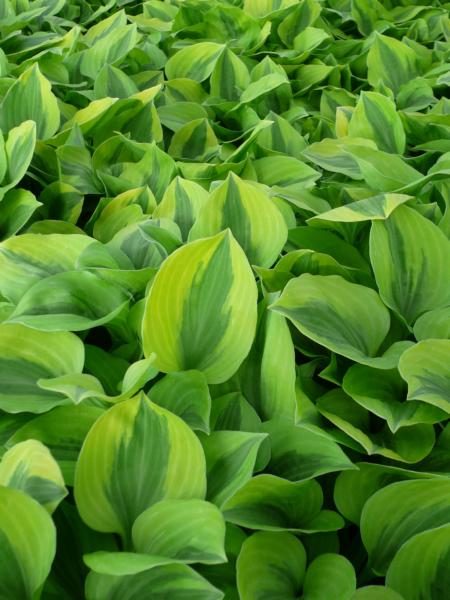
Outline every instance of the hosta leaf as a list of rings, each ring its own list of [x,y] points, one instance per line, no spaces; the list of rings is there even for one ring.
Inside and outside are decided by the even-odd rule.
[[[370,250],[371,260],[381,297],[388,306],[396,311],[411,325],[423,312],[447,306],[450,302],[450,281],[447,266],[450,260],[450,244],[438,227],[414,210],[406,206],[399,206],[386,221],[373,222],[370,237]]]
[[[326,222],[350,223],[366,221],[381,220],[386,220],[397,207],[413,198],[403,194],[385,193],[387,194],[378,194],[328,211],[314,216],[307,220],[309,224],[321,227],[326,226]]]
[[[59,407],[30,420],[13,434],[5,446],[10,447],[29,439],[40,440],[51,452],[60,468],[67,485],[73,486],[75,466],[80,449],[89,430],[97,419],[103,414],[104,409],[86,404],[76,406],[72,405]]]
[[[5,411],[13,413],[22,412],[40,413],[66,402],[64,397],[59,394],[40,389],[37,385],[37,380],[41,378],[53,377],[65,374],[82,371],[84,358],[84,351],[82,341],[71,333],[44,332],[29,328],[19,324],[2,323],[0,327],[0,362],[2,366],[0,370],[0,408]]]
[[[335,530],[343,526],[344,522],[337,514],[330,511],[321,511],[323,497],[321,489],[316,481],[293,482],[268,474],[263,474],[253,478],[232,496],[224,505],[222,509],[226,520],[247,528],[271,531],[288,531],[309,533],[319,531]]]
[[[356,577],[353,565],[342,555],[328,553],[318,556],[308,567],[304,578],[303,595],[304,600],[325,600],[325,598],[332,600],[338,600],[350,598],[356,587]]]
[[[208,198],[208,194],[201,186],[196,183],[177,176],[172,181],[167,188],[161,201],[155,209],[153,213],[153,218],[163,218],[172,219],[180,228],[183,240],[186,240],[191,229],[198,215]]]
[[[203,498],[206,490],[205,461],[201,445],[186,424],[178,417],[150,402],[143,394],[114,406],[98,419],[88,434],[79,457],[75,477],[75,497],[80,515],[89,526],[98,531],[119,533],[125,541],[129,540],[131,527],[136,518],[146,509],[161,499],[178,499]],[[140,465],[138,469],[129,472],[128,464]]]
[[[408,384],[408,400],[418,400],[435,406],[450,414],[450,340],[429,339],[418,343],[403,354],[399,363],[399,372]]]
[[[445,413],[422,402],[406,402],[406,386],[396,370],[385,370],[382,380],[377,377],[377,371],[373,368],[361,365],[353,365],[345,374],[342,385],[345,392],[359,404],[379,417],[386,420],[392,432],[396,432],[401,427],[421,423],[435,423],[445,418]],[[404,355],[399,359],[401,364]]]
[[[0,125],[3,130],[8,131],[26,121],[31,120],[36,123],[36,134],[38,139],[46,139],[52,136],[58,129],[60,122],[60,113],[57,100],[52,91],[50,82],[42,74],[37,63],[25,71],[21,75],[9,89],[1,104],[0,117]]]
[[[450,482],[446,480],[425,480],[405,481],[394,483],[376,492],[365,504],[361,518],[361,536],[368,553],[371,566],[374,571],[379,574],[385,574],[393,558],[402,545],[416,534],[445,524],[450,523],[450,508],[448,502],[448,496],[450,489]]]
[[[388,311],[374,291],[366,287],[348,282],[340,276],[324,276],[305,274],[288,282],[280,298],[272,305],[272,309],[286,316],[307,337],[337,353],[364,364],[370,364],[372,359],[376,354],[389,329],[390,319]]]
[[[86,554],[83,557],[84,562],[91,570],[97,574],[117,576],[121,577],[138,574],[156,567],[177,562],[170,558],[132,552],[126,552],[122,551],[118,552],[97,551],[92,553]]]
[[[404,43],[391,37],[377,33],[375,37],[367,58],[368,72],[368,80],[370,84],[375,87],[382,83],[391,89],[394,93],[398,92],[400,87],[418,75],[417,57],[413,49]]]
[[[423,598],[443,598],[449,585],[449,572],[447,566],[450,553],[450,524],[416,534],[402,546],[395,556],[388,570],[386,581],[387,585],[397,591],[405,598],[413,600],[419,600]],[[420,563],[420,569],[416,568]]]
[[[80,65],[80,70],[82,74],[93,79],[96,78],[103,66],[114,64],[125,56],[135,46],[137,39],[137,30],[136,25],[125,25],[111,31],[107,35],[103,35],[87,50],[83,53]]]
[[[254,534],[245,541],[243,545],[237,561],[237,582],[240,600],[256,600],[266,597],[275,600],[285,600],[297,598],[300,592],[306,565],[306,552],[301,542],[294,535],[287,533],[259,532]]]
[[[89,574],[86,583],[86,600],[103,600],[107,598],[111,600],[139,600],[145,596],[150,600],[158,600],[165,597],[175,598],[191,597],[197,600],[219,600],[223,599],[223,593],[186,565],[168,565],[154,568],[135,575],[124,576],[102,575],[93,572]]]
[[[0,190],[0,196],[7,190],[16,185],[24,176],[28,168],[32,158],[35,147],[36,139],[36,123],[30,119],[12,128],[9,132],[8,137],[4,146],[4,155],[3,159],[6,167],[0,182],[2,186]]]
[[[34,500],[21,491],[0,486],[0,594],[5,598],[21,598],[25,600],[33,600],[43,584],[49,573],[56,549],[56,529],[47,511]]]
[[[49,513],[53,512],[61,501],[67,494],[60,468],[49,451],[41,442],[34,440],[28,440],[15,445],[4,454],[0,463],[0,485],[20,490],[29,495],[46,508]]]
[[[201,439],[206,458],[208,487],[207,492],[207,499],[220,507],[240,488],[251,478],[254,469],[258,451],[266,435],[259,433],[249,433],[242,431],[216,431],[207,436],[203,435]]]
[[[357,589],[355,593],[350,600],[403,600],[403,597],[401,596],[394,590],[389,587],[379,586],[374,585],[372,586],[367,586]]]
[[[192,370],[170,373],[166,375],[152,386],[148,394],[152,401],[182,418],[192,429],[203,431],[209,434],[209,424],[211,405],[211,399],[207,383],[204,374],[198,371]]]
[[[165,68],[166,75],[168,79],[183,78],[191,79],[198,82],[202,82],[210,76],[219,57],[226,47],[224,45],[211,42],[201,42],[184,48],[179,51],[167,61]]]
[[[210,81],[211,95],[230,101],[238,101],[242,93],[248,86],[250,82],[250,78],[247,66],[231,49],[226,48],[220,55],[212,71]]]
[[[209,383],[220,383],[232,376],[248,353],[254,336],[256,324],[256,287],[250,267],[242,250],[228,230],[213,237],[192,242],[172,254],[164,263],[156,276],[147,300],[143,324],[143,340],[144,352],[147,356],[154,351],[157,356],[157,367],[164,372],[194,369],[204,372]]]
[[[437,339],[450,339],[450,307],[444,307],[446,308],[432,310],[421,315],[414,324],[414,335],[417,341],[420,341],[432,338]]]
[[[380,150],[387,152],[402,154],[405,148],[405,134],[400,116],[397,114],[395,104],[387,96],[374,92],[361,92],[360,98],[353,113],[349,124],[348,131],[348,136],[370,139],[374,141]]]
[[[275,261],[287,239],[287,226],[280,211],[264,191],[253,184],[240,179],[237,175],[230,173],[226,181],[213,191],[201,210],[197,219],[191,230],[189,238],[193,240],[213,235],[229,227],[240,246],[244,249],[251,264],[269,267]]]
[[[270,472],[292,481],[301,481],[311,479],[323,474],[337,471],[356,468],[336,443],[327,437],[311,431],[302,426],[298,426],[282,420],[273,420],[264,423],[262,430],[269,433],[271,448],[271,459],[268,467]]]
[[[34,195],[29,191],[22,189],[11,189],[6,194],[1,201],[0,226],[0,239],[6,239],[17,233],[27,222],[36,210],[42,203],[37,201]]]
[[[39,329],[50,331],[78,331],[101,325],[110,321],[127,305],[129,299],[127,295],[122,289],[104,281],[95,275],[86,271],[72,271],[54,275],[34,284],[22,298],[10,318],[10,322],[18,322]]]
[[[39,234],[28,233],[15,237],[13,237],[0,243],[0,265],[2,276],[0,283],[0,293],[16,305],[24,294],[33,284],[42,279],[60,272],[70,271],[76,268],[76,261],[84,249],[91,244],[94,240],[85,235],[74,234],[70,235],[55,233],[45,235]]]
[[[215,505],[201,500],[164,500],[155,504],[146,510],[138,517],[133,525],[132,534],[134,546],[138,552],[160,556],[166,556],[177,561],[212,564],[226,562],[226,557],[224,552],[225,524],[221,513]]]
[[[219,146],[216,136],[207,119],[203,118],[193,120],[179,128],[175,133],[169,146],[168,153],[175,159],[199,161],[208,161],[218,152]]]

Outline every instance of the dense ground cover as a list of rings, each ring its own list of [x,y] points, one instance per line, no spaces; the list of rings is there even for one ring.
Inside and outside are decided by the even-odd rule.
[[[0,598],[4,600],[295,600],[447,600],[450,596],[450,155],[450,5],[442,2],[355,0],[1,0],[0,9],[0,325]]]

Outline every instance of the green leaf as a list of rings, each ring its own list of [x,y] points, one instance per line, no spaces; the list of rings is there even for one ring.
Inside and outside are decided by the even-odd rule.
[[[329,553],[318,556],[308,567],[304,578],[303,595],[304,600],[338,600],[350,598],[356,587],[356,577],[353,565],[343,556]]]
[[[170,558],[137,553],[133,552],[117,552],[98,551],[83,555],[84,562],[95,574],[110,575],[120,577],[138,574],[156,567],[177,562]]]
[[[202,82],[210,76],[219,57],[225,49],[224,45],[211,42],[201,42],[181,49],[172,56],[167,62],[165,66],[166,75],[168,79],[183,78],[191,79],[198,82]]]
[[[423,598],[435,598],[444,597],[448,588],[449,573],[447,566],[450,553],[450,524],[416,534],[402,546],[395,556],[389,567],[386,578],[387,585],[397,591],[405,598],[413,600],[419,600]]]
[[[389,329],[390,323],[389,313],[376,292],[366,287],[348,282],[340,276],[324,276],[305,274],[288,282],[281,296],[270,308],[286,316],[305,335],[316,342],[335,352],[360,363],[371,364]],[[384,365],[378,368],[391,368]]]
[[[4,598],[31,600],[35,598],[49,573],[56,549],[56,529],[47,511],[34,500],[20,491],[0,486],[0,590]]]
[[[0,327],[0,409],[10,413],[24,412],[40,413],[67,402],[65,398],[59,394],[39,388],[37,384],[38,379],[58,376],[76,372],[81,373],[84,360],[84,349],[81,340],[71,333],[44,332],[29,328],[19,324],[2,323]]]
[[[214,431],[208,436],[202,435],[201,439],[206,459],[207,471],[207,499],[220,507],[240,488],[251,478],[254,469],[258,451],[266,435],[259,433],[249,433],[242,431]]]
[[[51,84],[42,74],[37,63],[23,72],[10,88],[4,98],[0,108],[0,126],[3,130],[8,131],[26,121],[31,120],[36,123],[36,135],[38,139],[47,139],[54,135],[60,125],[60,113],[57,100],[52,91]]]
[[[297,598],[300,592],[306,565],[306,552],[301,542],[293,534],[285,533],[259,532],[249,537],[243,544],[237,562],[237,582],[240,600],[257,600],[261,598],[270,598],[274,600],[285,600]]]
[[[419,74],[417,63],[417,56],[413,49],[404,43],[391,37],[376,33],[373,43],[369,51],[367,59],[368,73],[368,81],[374,88],[381,83],[385,85],[395,93],[397,93],[402,85],[409,81]]]
[[[321,227],[326,227],[327,222],[350,223],[368,221],[383,220],[387,219],[396,208],[412,199],[412,196],[402,194],[386,193],[373,196],[341,206],[314,216],[307,220],[309,224]]]
[[[448,503],[448,495],[450,491],[450,482],[446,480],[425,480],[405,481],[394,483],[376,492],[365,504],[361,518],[361,536],[368,553],[370,565],[374,572],[381,575],[385,574],[395,555],[402,546],[416,534],[445,524],[450,523],[450,507]]]
[[[230,101],[238,101],[242,93],[248,86],[250,82],[250,78],[248,69],[245,63],[229,48],[225,48],[216,62],[211,74],[210,85],[211,95]]]
[[[207,383],[204,374],[198,371],[192,370],[169,373],[153,385],[148,393],[149,397],[152,401],[182,418],[192,429],[209,433],[209,423],[211,407],[211,399]]]
[[[399,363],[399,372],[408,385],[408,400],[424,402],[435,406],[450,414],[450,340],[429,339],[418,343],[403,354]]]
[[[195,369],[203,372],[209,383],[220,383],[232,376],[250,350],[256,327],[256,286],[250,267],[242,250],[228,230],[213,237],[191,242],[173,253],[164,263],[156,276],[147,299],[143,323],[143,344],[145,356],[155,352],[157,356],[157,367],[164,372]]]
[[[11,447],[21,442],[31,439],[38,440],[48,447],[58,464],[67,485],[73,486],[75,467],[81,447],[88,432],[94,423],[105,411],[101,408],[84,404],[77,406],[72,405],[59,407],[30,420],[13,434],[8,440],[6,446]]]
[[[26,233],[19,236],[13,237],[0,243],[0,267],[2,274],[0,281],[0,293],[16,305],[26,292],[31,288],[33,284],[47,277],[61,272],[74,270],[78,258],[84,249],[91,244],[94,240],[85,235],[76,234],[70,235],[58,233],[43,234]]]
[[[396,591],[388,587],[374,585],[370,585],[357,589],[355,593],[351,598],[351,600],[403,600],[403,597],[399,595]]]
[[[2,188],[0,191],[0,196],[6,191],[14,187],[24,176],[29,166],[35,149],[36,137],[36,124],[32,120],[27,120],[17,126],[10,129],[4,148],[4,161],[6,168],[1,180]]]
[[[352,115],[348,128],[348,135],[354,137],[366,138],[374,141],[380,150],[393,153],[403,154],[405,147],[405,134],[400,117],[396,111],[396,107],[392,100],[386,96],[375,92],[365,92],[363,91]]]
[[[129,298],[125,292],[120,288],[104,281],[95,275],[86,271],[72,271],[58,274],[47,278],[34,284],[19,302],[9,321],[21,323],[28,326],[48,331],[79,331],[105,324],[113,319],[128,303]]]
[[[36,210],[42,203],[37,201],[34,195],[27,190],[15,188],[8,191],[1,201],[0,226],[0,239],[6,239],[17,233],[27,222]]]
[[[380,294],[385,304],[400,314],[408,324],[412,324],[424,312],[446,306],[450,303],[450,287],[448,283],[448,266],[450,259],[450,243],[439,228],[412,208],[405,206],[399,206],[386,221],[373,222],[370,237],[370,256]]]
[[[262,474],[253,478],[241,488],[223,505],[222,509],[226,520],[246,528],[268,531],[288,531],[306,533],[310,533],[318,531],[331,531],[343,527],[344,522],[337,514],[327,510],[321,511],[323,499],[322,491],[317,481],[293,482],[268,474]]]
[[[280,253],[287,239],[287,226],[281,213],[275,204],[263,190],[252,183],[244,181],[231,172],[226,181],[213,191],[201,210],[197,219],[190,232],[189,239],[194,240],[216,234],[224,229],[229,228],[237,241],[246,253],[250,263],[267,267],[272,264]]]
[[[21,490],[38,502],[51,514],[67,494],[60,468],[49,451],[41,442],[34,440],[28,440],[15,445],[4,454],[0,463],[0,485],[11,488]]]
[[[176,159],[183,160],[202,161],[206,162],[216,155],[219,149],[218,141],[214,132],[207,118],[202,118],[193,120],[179,128],[174,135],[168,150],[169,155]]]
[[[268,467],[270,472],[294,482],[307,480],[331,472],[356,468],[336,443],[326,436],[309,430],[302,426],[298,426],[282,420],[273,420],[264,423],[262,429],[269,434],[271,449],[271,458]]]
[[[402,427],[422,423],[436,423],[445,418],[445,412],[418,401],[405,402],[407,393],[406,386],[396,370],[386,370],[381,379],[377,377],[377,370],[363,365],[353,365],[345,374],[342,385],[345,392],[350,396],[360,405],[379,417],[387,421],[390,430],[394,433]],[[404,352],[400,359],[400,365],[403,360]],[[411,351],[407,349],[406,354]]]
[[[201,500],[164,500],[155,504],[140,514],[133,525],[132,532],[133,544],[137,551],[145,554],[168,557],[175,560],[187,563],[196,563],[215,564],[227,561],[224,549],[225,531],[225,523],[221,513],[215,505]]]
[[[429,311],[421,315],[414,324],[414,335],[417,341],[425,340],[430,338],[439,339],[450,339],[450,307],[445,307],[445,308]]]
[[[98,38],[93,45],[82,54],[80,65],[80,70],[83,75],[95,79],[102,67],[116,63],[125,57],[133,48],[136,44],[137,40],[137,27],[133,24],[116,28],[107,34]]]
[[[75,498],[81,517],[93,529],[104,532],[115,532],[121,535],[125,544],[129,544],[132,524],[139,515],[153,504],[163,499],[178,499],[203,498],[206,490],[205,461],[200,443],[185,423],[178,417],[150,402],[143,394],[120,403],[110,409],[97,420],[87,436],[78,460],[75,476]],[[131,473],[127,464],[139,465]]]

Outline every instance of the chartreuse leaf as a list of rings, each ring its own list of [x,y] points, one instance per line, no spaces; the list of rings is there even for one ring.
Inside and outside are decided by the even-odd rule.
[[[48,449],[40,442],[32,439],[16,444],[3,455],[0,464],[0,485],[21,490],[41,504],[51,514],[67,494],[60,468]]]
[[[287,239],[287,227],[281,212],[264,191],[253,183],[244,181],[231,172],[226,181],[213,191],[201,210],[197,219],[190,232],[189,239],[193,240],[213,235],[224,229],[229,228],[240,245],[246,253],[250,263],[266,267],[270,266],[277,258]]]
[[[208,192],[195,182],[187,180],[177,176],[172,181],[167,188],[161,201],[155,209],[153,213],[153,218],[165,218],[173,220],[179,226],[183,240],[186,240],[191,229],[198,215],[208,198]]]
[[[364,286],[348,282],[340,276],[331,275],[329,276],[313,275],[307,273],[289,281],[280,297],[270,308],[286,316],[307,337],[333,351],[355,361],[385,369],[394,367],[398,359],[398,353],[392,350],[382,357],[375,357],[389,329],[390,323],[389,313],[376,292]],[[399,349],[405,349],[402,344]]]
[[[450,339],[450,307],[445,307],[445,308],[429,311],[421,315],[414,324],[414,335],[417,341],[420,341],[432,338],[435,339]]]
[[[147,299],[143,323],[143,346],[145,355],[155,352],[157,356],[156,366],[164,372],[195,369],[203,372],[209,383],[219,383],[231,378],[249,351],[256,329],[256,286],[252,272],[244,253],[230,232],[226,230],[216,236],[192,242],[176,251],[166,259],[156,276]]]
[[[36,123],[36,134],[38,139],[46,139],[52,136],[58,129],[60,122],[60,113],[57,100],[52,91],[50,82],[42,74],[37,63],[23,72],[7,92],[0,107],[0,126],[4,131],[8,131],[26,121],[31,120]]]
[[[91,570],[97,574],[117,576],[123,576],[134,575],[154,568],[160,566],[177,562],[171,558],[137,553],[138,552],[114,551],[104,551],[101,550],[83,555],[83,561]]]
[[[353,365],[345,374],[342,385],[345,392],[355,400],[358,404],[386,421],[391,431],[395,433],[399,428],[420,423],[435,423],[447,417],[444,411],[418,401],[405,402],[407,393],[406,384],[399,375],[397,370],[386,370],[381,379],[377,375],[377,370],[363,365]],[[403,359],[404,353],[400,359],[400,365]]]
[[[82,372],[84,357],[84,349],[81,340],[73,334],[64,332],[44,332],[29,328],[19,324],[1,323],[0,328],[0,408],[5,411],[13,413],[24,412],[41,413],[66,402],[65,398],[59,394],[40,389],[37,384],[37,379],[59,376],[64,374]]]
[[[450,260],[450,244],[440,229],[417,211],[407,206],[399,206],[387,220],[373,222],[370,237],[370,251],[371,261],[380,294],[385,304],[400,314],[408,324],[412,324],[422,313],[447,306],[450,302],[450,282],[448,268]]]
[[[340,516],[328,510],[322,511],[323,494],[319,484],[314,480],[302,482],[293,482],[268,474],[262,474],[253,478],[234,494],[224,505],[222,509],[226,520],[250,529],[258,529],[268,531],[287,531],[311,533],[318,531],[332,531],[342,527],[345,523]]]
[[[430,339],[419,342],[404,353],[401,357],[399,364],[399,372],[408,385],[408,400],[419,401],[433,405],[450,414],[450,340]]]
[[[385,194],[380,194],[344,205],[314,216],[307,220],[309,224],[321,227],[326,226],[326,222],[350,223],[366,221],[381,220],[386,220],[397,207],[412,199],[412,197],[404,194],[387,193]]]
[[[48,576],[55,553],[56,547],[56,529],[51,518],[46,510],[34,500],[21,491],[0,486],[0,596],[4,598],[30,600],[38,597],[39,590]]]
[[[88,576],[86,582],[86,600],[95,600],[138,600],[146,597],[150,600],[157,600],[164,598],[190,597],[199,600],[220,600],[224,597],[222,592],[216,588],[187,565],[173,564],[149,569],[136,575],[122,576],[104,575],[92,572]]]
[[[198,563],[213,564],[226,562],[226,557],[224,549],[225,531],[225,524],[221,512],[215,505],[202,500],[164,500],[155,504],[140,514],[133,525],[132,532],[133,544],[137,552],[150,555],[165,556],[175,560],[187,563]]]
[[[103,414],[104,409],[84,403],[78,406],[73,405],[58,407],[50,411],[31,419],[11,436],[5,445],[10,448],[29,439],[40,440],[51,452],[60,468],[67,485],[73,486],[75,466],[80,449],[89,430],[97,419]]]
[[[216,62],[211,74],[210,83],[211,95],[229,101],[238,101],[242,93],[248,86],[250,82],[250,77],[248,69],[245,63],[229,48],[225,48]]]
[[[93,45],[82,54],[82,58],[80,64],[80,70],[83,75],[95,79],[102,68],[106,65],[112,65],[124,57],[136,45],[137,37],[137,29],[136,25],[125,25],[110,31],[107,35],[103,35],[97,39]]]
[[[203,372],[192,370],[169,373],[153,385],[148,394],[152,401],[182,418],[192,429],[203,431],[209,434],[209,423],[211,407],[211,400],[207,382]]]
[[[363,91],[352,115],[348,128],[348,136],[370,139],[374,141],[380,150],[387,152],[402,154],[405,149],[405,134],[400,117],[396,111],[395,105],[391,99],[381,94],[374,92],[365,92]]]
[[[124,290],[86,271],[71,271],[51,276],[35,283],[19,302],[9,321],[21,323],[35,328],[50,331],[76,331],[83,330],[101,325],[110,321],[127,305],[129,298]]]
[[[419,74],[417,62],[417,56],[413,49],[403,42],[387,36],[377,33],[368,54],[367,60],[369,84],[374,87],[383,84],[392,90],[396,94],[402,85],[408,82]]]
[[[24,176],[28,168],[32,158],[35,147],[36,139],[36,123],[31,120],[27,120],[10,129],[8,135],[4,148],[3,162],[4,160],[4,171],[0,180],[0,197],[9,189],[15,186]]]
[[[19,236],[10,238],[0,244],[0,267],[2,274],[0,281],[0,293],[9,300],[16,304],[31,287],[35,282],[60,272],[69,271],[76,269],[76,261],[84,249],[91,244],[94,240],[85,235],[76,234],[72,235],[53,233],[45,235],[26,233]]]
[[[356,468],[336,443],[327,437],[307,429],[303,426],[297,426],[286,420],[271,420],[263,424],[262,430],[269,433],[271,449],[271,458],[268,468],[270,472],[292,481],[301,481],[310,479],[326,473]]]
[[[206,162],[212,158],[218,152],[219,146],[216,136],[207,118],[202,118],[193,120],[181,127],[175,132],[168,150],[169,155],[176,159],[185,160],[201,161]]]
[[[184,48],[175,53],[167,62],[165,66],[166,75],[168,79],[185,78],[191,79],[198,82],[202,82],[210,76],[219,57],[225,49],[224,45],[212,42],[201,42]]]
[[[75,476],[75,498],[80,515],[89,526],[98,531],[119,533],[128,545],[130,540],[131,527],[137,517],[154,503],[164,499],[178,499],[203,498],[206,492],[205,461],[201,445],[189,427],[177,416],[151,402],[142,394],[114,406],[97,420],[87,436],[78,460]],[[136,465],[130,472],[129,464]]]
[[[435,599],[444,598],[450,585],[448,564],[450,553],[450,523],[415,535],[400,548],[390,565],[386,577],[386,584],[401,594],[405,599],[418,600],[425,598]]]
[[[356,576],[352,563],[342,555],[328,553],[318,556],[308,567],[304,578],[303,593],[302,599],[306,600],[338,600],[349,599],[356,588]]]
[[[202,435],[201,439],[206,459],[207,471],[207,499],[220,507],[240,488],[251,478],[254,469],[258,451],[267,434],[259,433],[250,433],[243,431],[213,431],[209,436]]]
[[[37,201],[35,196],[27,190],[16,188],[8,191],[1,201],[0,226],[0,239],[5,239],[17,233],[27,222],[31,216],[42,203]]]
[[[448,496],[450,492],[450,482],[446,480],[423,479],[412,481],[403,481],[391,484],[375,493],[366,503],[362,512],[360,525],[362,540],[368,552],[370,565],[374,572],[381,575],[385,574],[395,555],[405,542],[411,539],[414,535],[433,528],[450,523],[450,507],[448,501]]]
[[[351,596],[350,600],[404,600],[402,596],[397,592],[389,587],[372,585],[371,586],[367,586],[357,589],[353,596]]]

